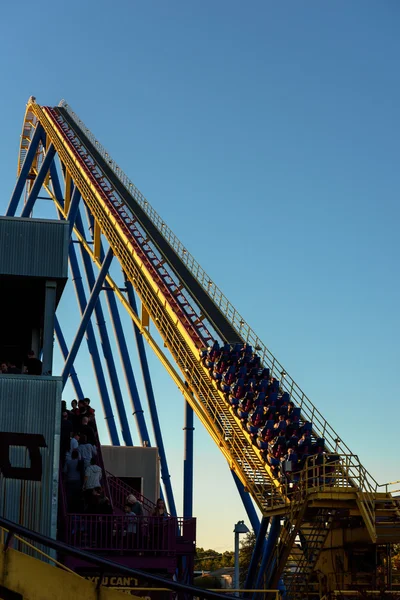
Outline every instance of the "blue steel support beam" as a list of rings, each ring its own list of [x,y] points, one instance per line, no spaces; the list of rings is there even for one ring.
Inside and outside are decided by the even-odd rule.
[[[64,360],[66,360],[68,355],[68,348],[60,325],[57,316],[55,316],[55,332]],[[85,397],[82,389],[80,385],[78,377],[73,365],[70,372],[70,377],[78,400],[82,399]]]
[[[268,572],[266,580],[266,587],[269,587],[270,580],[276,560],[276,557],[271,558],[276,548],[281,527],[280,522],[280,516],[276,516],[271,519],[271,524],[266,543],[264,549],[260,567],[257,578],[255,589],[260,589],[259,586],[263,587],[263,579],[268,565]],[[257,600],[257,593],[254,593],[253,600]]]
[[[89,322],[96,304],[99,298],[99,295],[113,258],[112,250],[110,248],[104,260],[95,284],[92,289],[90,297],[85,309],[73,343],[64,366],[62,373],[63,386],[64,387],[69,376],[71,367],[74,362]]]
[[[86,330],[86,335],[89,352],[91,356],[95,374],[110,437],[113,445],[118,446],[120,445],[106,382],[103,371],[92,324],[89,318]],[[87,307],[86,298],[75,250],[72,243],[70,244],[69,251],[70,264],[76,293],[80,307],[81,314],[83,315]],[[52,181],[54,195],[60,204],[64,206],[64,199],[62,195],[61,188],[56,167],[53,161],[50,167],[50,173]],[[69,353],[60,327],[57,320],[55,326],[56,332],[63,355],[65,360],[67,360]],[[73,364],[70,365],[70,374],[78,399],[85,397],[79,384]],[[79,205],[80,195],[78,191],[75,202]],[[64,219],[59,210],[58,212],[60,219]],[[74,193],[78,189],[74,187]],[[70,236],[72,232],[72,228],[70,228]]]
[[[236,485],[241,498],[248,517],[255,534],[258,535],[260,527],[260,522],[250,496],[246,491],[245,493],[244,487],[242,483],[236,474],[232,469],[231,471],[232,475]]]
[[[103,310],[99,296],[97,302],[94,307],[100,338],[113,392],[121,427],[121,431],[124,442],[128,446],[133,446],[133,442],[128,422],[121,390],[118,379],[117,371],[112,351]],[[95,283],[95,276],[92,262],[90,257],[82,246],[80,245],[82,259],[86,276],[90,290],[93,292],[97,283]],[[76,212],[76,225],[81,234],[84,234],[83,222],[80,213]],[[106,256],[113,255],[111,248]],[[100,286],[101,290],[104,279]],[[103,258],[103,266],[105,260]],[[74,195],[77,189],[75,188]]]
[[[81,195],[77,187],[74,187],[71,199],[70,207],[68,212],[67,219],[69,222],[69,236],[72,237],[73,228],[78,214],[79,208],[79,204],[81,197]],[[83,228],[82,231],[83,233]]]
[[[193,515],[193,448],[194,416],[193,410],[184,398],[185,427],[184,425],[184,471],[183,475],[184,479],[183,484],[183,514],[184,518],[191,518]]]
[[[265,540],[266,535],[269,523],[269,517],[263,517],[261,521],[260,527],[257,536],[250,563],[248,570],[244,587],[246,589],[250,589],[254,588],[254,580],[256,575],[257,567],[260,561],[261,555],[263,551]],[[248,592],[244,594],[245,598],[250,596],[251,594]]]
[[[45,156],[43,162],[37,175],[26,203],[21,213],[21,217],[29,217],[32,210],[35,202],[39,194],[45,179],[55,155],[56,151],[53,145],[54,144],[50,144]]]
[[[157,445],[160,457],[161,476],[165,489],[168,505],[170,516],[176,516],[176,509],[168,467],[164,445],[162,437],[156,404],[146,355],[144,345],[143,339],[139,331],[134,322],[133,324],[138,351],[149,408],[151,417],[155,440]],[[124,273],[125,278],[125,282],[128,294],[128,300],[133,310],[137,313],[137,307],[134,292],[132,285]]]
[[[52,161],[50,165],[50,176],[51,182],[53,189],[54,194],[57,200],[62,204],[63,204],[64,200],[60,184],[56,166],[55,161]]]
[[[86,332],[87,342],[93,365],[99,391],[102,402],[105,418],[112,443],[115,447],[120,445],[114,417],[112,410],[111,403],[97,345],[92,324],[89,319]],[[69,252],[70,264],[75,288],[80,308],[82,316],[86,307],[86,298],[75,250],[74,245],[70,243]]]
[[[132,366],[119,312],[118,307],[113,290],[111,288],[106,291],[106,297],[110,315],[119,352],[127,386],[130,397],[134,415],[141,444],[146,443],[150,446],[150,437],[145,420],[140,398]],[[85,204],[86,213],[90,232],[93,240],[94,238],[94,226],[93,217]],[[104,257],[104,252],[102,243],[100,244],[101,252],[101,261]],[[83,225],[82,221],[77,221],[80,230],[83,231]]]
[[[131,362],[127,345],[117,304],[113,290],[110,289],[106,291],[106,296],[115,336],[121,359],[128,391],[129,393],[133,410],[133,415],[135,419],[141,444],[146,443],[150,446],[150,435],[145,421],[144,414]]]
[[[26,179],[28,175],[40,141],[44,132],[42,125],[38,123],[34,134],[31,141],[19,175],[6,212],[6,216],[14,216],[20,200],[22,192],[26,183]]]

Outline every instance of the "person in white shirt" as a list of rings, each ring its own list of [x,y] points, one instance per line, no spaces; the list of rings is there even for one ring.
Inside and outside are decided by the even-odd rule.
[[[86,435],[81,435],[80,442],[78,450],[79,451],[80,459],[84,461],[84,469],[90,466],[92,458],[97,455],[97,451],[96,447],[89,443],[87,441]]]
[[[90,464],[85,470],[85,474],[83,488],[86,491],[101,487],[100,482],[102,475],[102,471],[101,467],[96,464],[96,459],[93,457],[90,462]]]
[[[70,460],[71,459],[72,451],[74,450],[78,450],[79,444],[80,434],[78,433],[74,433],[71,439],[69,452],[66,453],[66,460]]]

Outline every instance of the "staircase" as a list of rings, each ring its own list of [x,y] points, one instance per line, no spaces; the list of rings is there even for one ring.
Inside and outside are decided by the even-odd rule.
[[[126,500],[129,495],[134,495],[143,506],[145,516],[146,515],[151,515],[154,510],[156,505],[151,501],[140,493],[132,488],[120,479],[108,472],[106,472],[108,487],[110,491],[110,498],[114,511],[122,512],[125,506]]]
[[[309,580],[330,531],[334,514],[333,510],[327,509],[319,509],[311,522],[303,522],[298,533],[301,544],[301,551],[295,553],[296,561],[295,569],[285,575],[285,582],[288,600],[300,600],[307,597]]]

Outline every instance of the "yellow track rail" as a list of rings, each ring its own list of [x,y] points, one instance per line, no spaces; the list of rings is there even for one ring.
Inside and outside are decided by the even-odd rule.
[[[277,481],[273,478],[258,449],[252,445],[249,437],[232,411],[199,359],[197,348],[184,327],[138,255],[133,244],[102,197],[97,187],[88,176],[66,140],[39,105],[33,103],[30,108],[42,125],[59,156],[88,206],[98,225],[139,296],[143,305],[157,328],[189,388],[189,393],[185,395],[199,418],[212,436],[227,459],[230,466],[236,473],[263,513],[281,509],[286,505],[287,501]],[[169,366],[165,365],[172,376]]]

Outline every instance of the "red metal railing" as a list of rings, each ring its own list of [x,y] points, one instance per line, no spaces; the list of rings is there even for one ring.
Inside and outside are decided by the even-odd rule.
[[[132,488],[117,477],[106,471],[107,476],[108,486],[110,493],[110,499],[114,508],[123,510],[127,497],[132,494],[142,503],[145,515],[151,515],[156,505],[140,493]]]
[[[193,533],[195,535],[195,520],[170,517],[166,518],[156,517],[135,517],[131,512],[131,516],[99,515],[76,514],[67,516],[66,528],[67,532],[66,542],[74,547],[93,551],[122,552],[152,553],[156,552],[165,555],[175,554],[184,542],[186,553],[192,545],[193,553],[195,549]]]

